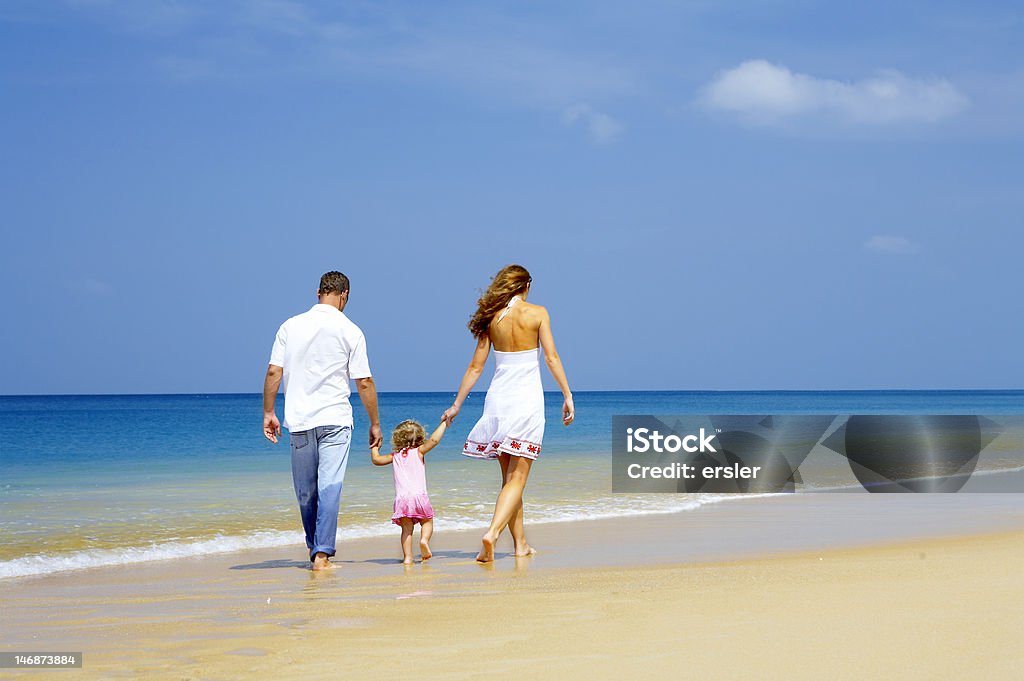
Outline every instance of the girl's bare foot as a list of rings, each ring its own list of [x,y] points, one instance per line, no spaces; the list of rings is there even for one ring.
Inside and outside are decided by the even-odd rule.
[[[489,532],[482,537],[482,548],[476,558],[476,562],[484,563],[493,562],[494,558],[494,551],[495,537]]]
[[[515,548],[514,555],[516,557],[524,557],[533,555],[538,552],[532,547],[524,542],[520,545]]]
[[[421,559],[424,561],[428,560],[432,557],[432,553],[429,546],[428,542],[421,540],[419,545],[421,550]]]

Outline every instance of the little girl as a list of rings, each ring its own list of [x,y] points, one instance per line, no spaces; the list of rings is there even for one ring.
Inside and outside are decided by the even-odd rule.
[[[393,454],[381,455],[377,447],[371,448],[371,458],[374,465],[381,466],[392,464],[395,488],[394,512],[391,521],[402,528],[401,540],[404,564],[413,564],[412,543],[413,528],[416,522],[420,523],[420,548],[422,561],[428,560],[432,555],[429,544],[433,529],[434,512],[427,494],[425,472],[424,456],[440,442],[448,425],[443,421],[427,440],[424,427],[414,420],[406,420],[397,425],[392,434]]]

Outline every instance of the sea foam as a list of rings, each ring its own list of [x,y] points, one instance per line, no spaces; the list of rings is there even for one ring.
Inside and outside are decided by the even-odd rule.
[[[59,554],[20,557],[0,562],[0,579],[21,577],[84,569],[126,565],[283,546],[302,546],[304,542],[302,532],[259,530],[244,535],[220,536],[184,541],[172,541],[120,548],[90,549]],[[680,497],[670,495],[601,499],[600,503],[568,504],[532,504],[530,510],[530,524],[588,521],[621,517],[676,513],[695,510],[703,506],[728,500],[770,495],[707,495]],[[338,539],[340,544],[350,541],[394,534],[395,527],[388,523],[356,524],[339,528]],[[472,516],[461,514],[439,516],[435,522],[436,530],[449,532],[487,528],[488,520],[484,515]]]

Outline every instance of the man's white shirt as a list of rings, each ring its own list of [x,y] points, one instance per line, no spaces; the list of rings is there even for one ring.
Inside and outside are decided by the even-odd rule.
[[[283,387],[285,395],[285,405],[283,425],[291,431],[302,431],[321,426],[352,426],[352,417],[350,380],[371,377],[363,333],[345,314],[332,305],[316,304],[308,311],[286,320],[278,330],[269,363],[283,368]]]

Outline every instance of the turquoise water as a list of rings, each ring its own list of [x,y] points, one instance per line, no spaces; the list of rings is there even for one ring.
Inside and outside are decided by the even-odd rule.
[[[261,395],[234,395],[60,396],[0,396],[0,577],[25,575],[56,567],[68,569],[276,545],[303,544],[292,488],[287,440],[275,446],[262,438]],[[587,392],[576,394],[577,421],[569,429],[560,425],[561,395],[549,394],[544,450],[527,490],[528,523],[680,511],[724,500],[713,495],[618,495],[610,493],[610,418],[616,414],[779,414],[783,413],[1016,414],[1024,412],[1024,391],[789,391],[785,392]],[[496,463],[467,460],[459,454],[462,442],[482,408],[483,393],[473,393],[441,446],[429,455],[428,478],[438,531],[485,526],[500,481]],[[342,504],[340,540],[395,532],[389,521],[392,490],[390,470],[372,467],[365,445],[366,420],[356,399],[356,431]],[[379,399],[385,429],[408,417],[433,425],[453,397],[450,393],[383,393]],[[1023,454],[1016,446],[989,465],[1020,466]],[[834,482],[844,484],[842,460],[837,458]]]

